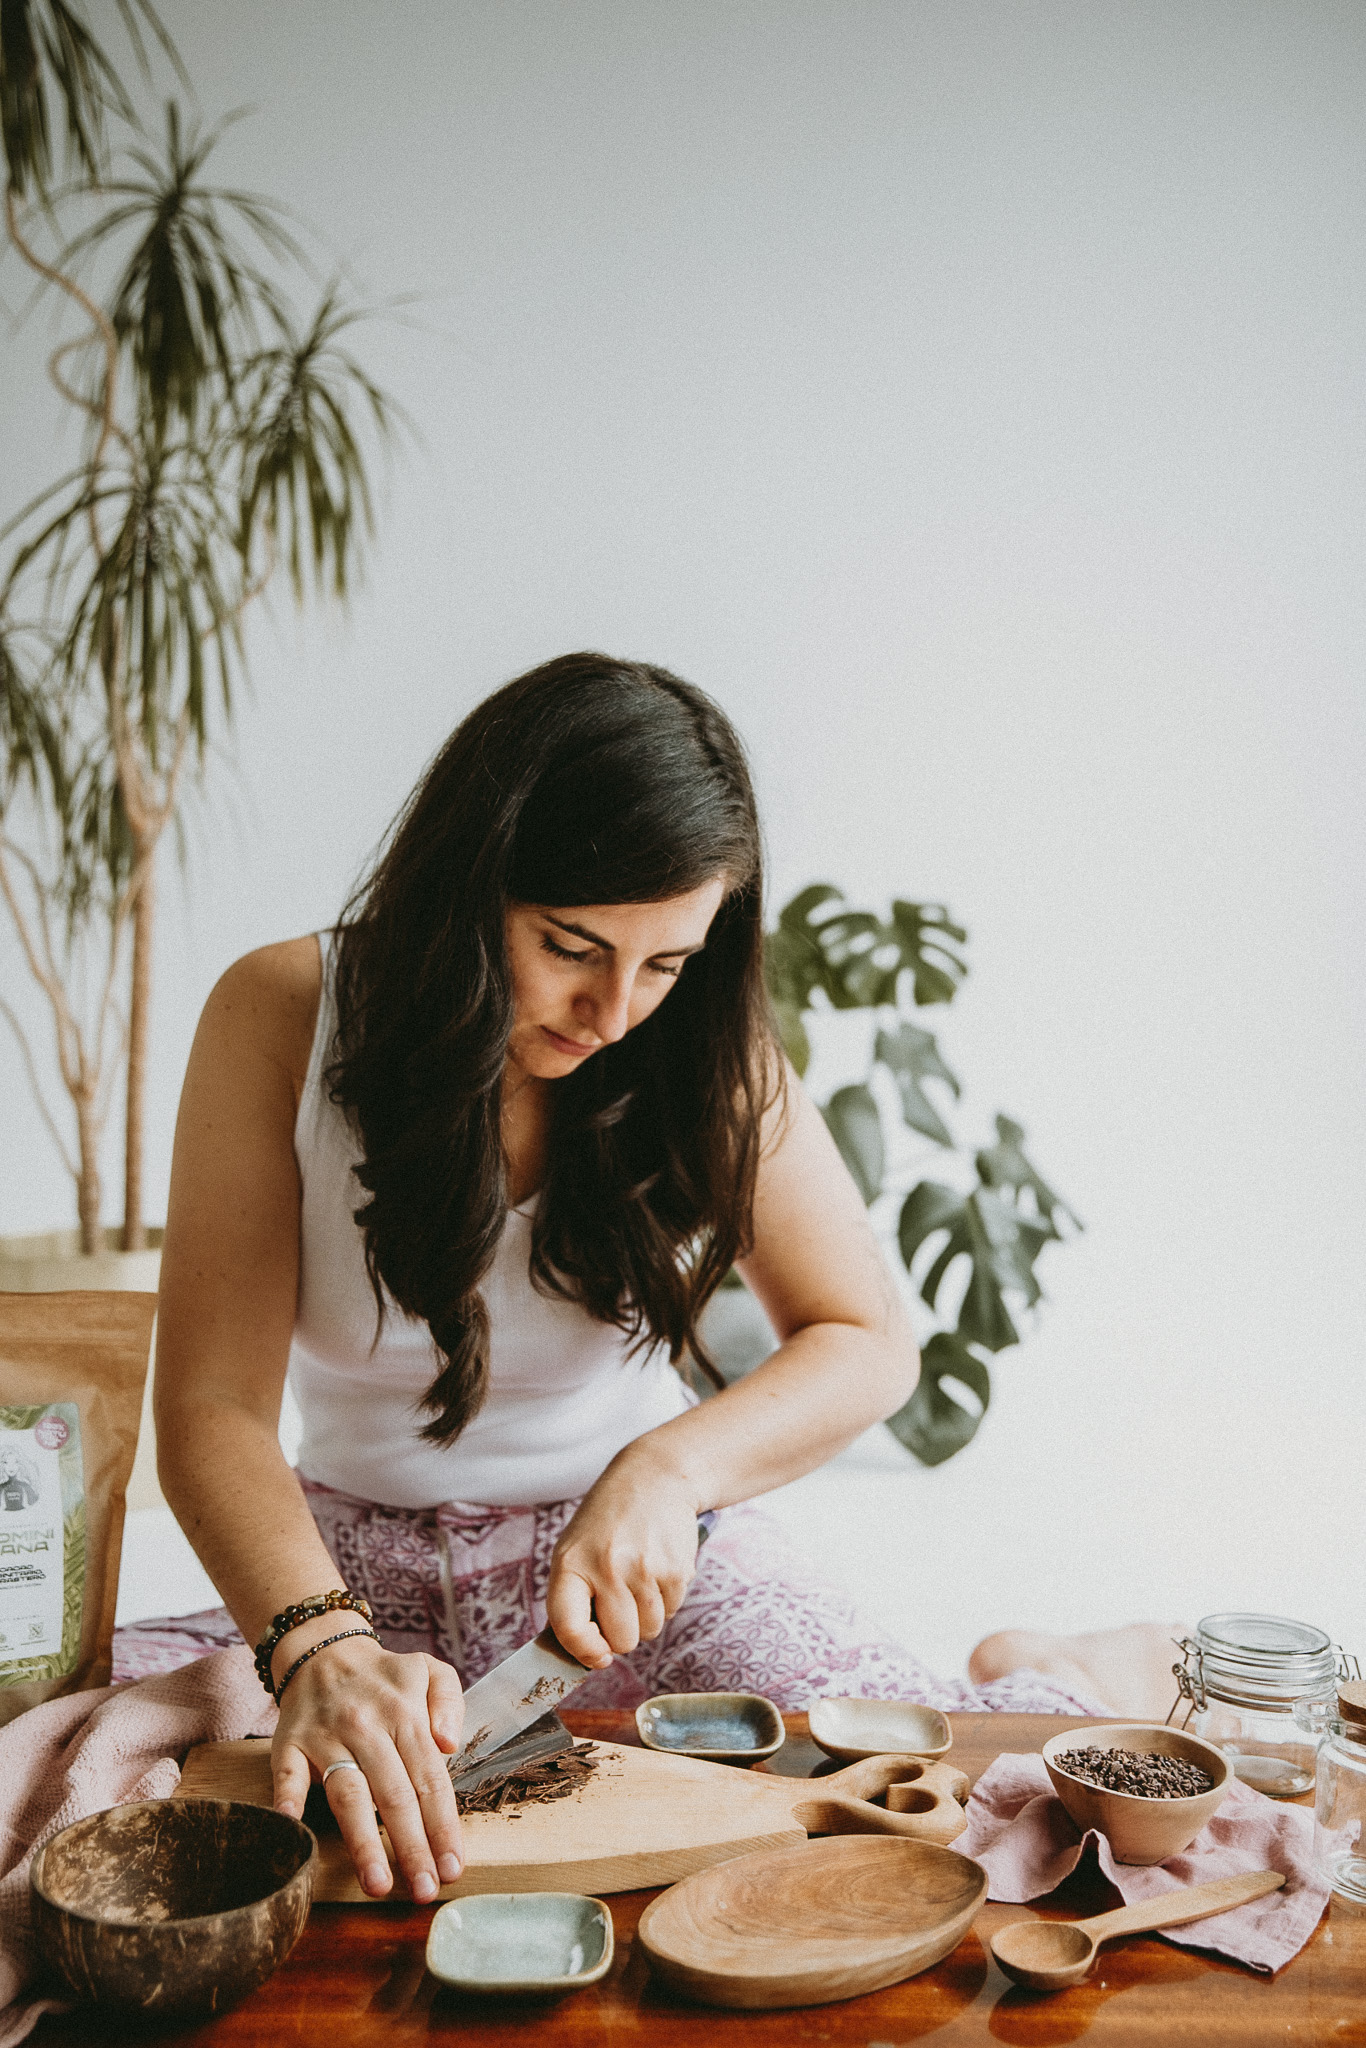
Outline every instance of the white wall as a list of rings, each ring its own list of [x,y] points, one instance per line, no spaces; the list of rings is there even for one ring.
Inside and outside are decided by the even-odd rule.
[[[1009,1107],[1090,1227],[1045,1267],[1053,1298],[1040,1334],[1000,1363],[997,1400],[976,1444],[950,1467],[812,1478],[784,1511],[853,1576],[875,1555],[874,1604],[945,1659],[1010,1608],[1061,1625],[1250,1603],[1318,1619],[1366,1648],[1358,1552],[1363,1351],[1362,487],[1362,10],[1319,0],[1067,0],[1015,7],[956,0],[568,0],[165,4],[208,112],[257,107],[221,148],[222,175],[289,198],[379,295],[418,291],[420,307],[368,337],[367,360],[413,414],[426,446],[394,470],[374,574],[347,623],[258,621],[255,692],[195,830],[189,894],[167,873],[149,1142],[163,1191],[176,1091],[196,1011],[221,966],[250,945],[324,922],[428,753],[478,695],[534,660],[587,643],[667,662],[717,693],[751,741],[766,809],[777,897],[814,877],[947,900],[971,928],[972,982],[942,1026],[946,1051],[968,1079],[966,1131]],[[0,1230],[60,1223],[69,1201],[7,1047],[0,1054]],[[0,399],[7,502],[48,474],[53,418],[34,386],[42,319],[13,345]]]

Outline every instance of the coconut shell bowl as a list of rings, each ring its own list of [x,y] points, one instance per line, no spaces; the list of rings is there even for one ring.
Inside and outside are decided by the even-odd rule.
[[[1117,1861],[1131,1865],[1156,1865],[1184,1851],[1221,1805],[1233,1776],[1232,1761],[1217,1747],[1163,1724],[1115,1724],[1058,1734],[1043,1744],[1042,1755],[1052,1785],[1074,1824],[1084,1832],[1094,1829],[1106,1837]],[[1188,1797],[1166,1798],[1111,1791],[1090,1783],[1057,1766],[1057,1754],[1087,1748],[1172,1756],[1198,1766],[1212,1781],[1209,1791]]]
[[[306,1826],[269,1809],[236,1802],[191,1799],[142,1801],[94,1814],[62,1830],[36,1852],[30,1870],[31,1907],[38,1949],[80,2001],[159,2015],[213,2014],[259,1987],[289,1954],[304,1928],[312,1898],[318,1844]]]

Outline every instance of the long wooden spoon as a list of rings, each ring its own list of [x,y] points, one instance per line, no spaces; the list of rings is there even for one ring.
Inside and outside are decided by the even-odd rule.
[[[1269,1870],[1238,1875],[1198,1886],[1171,1891],[1153,1899],[1076,1922],[1031,1919],[1009,1924],[992,1935],[990,1946],[997,1965],[1016,1982],[1031,1989],[1056,1990],[1077,1983],[1091,1970],[1099,1944],[1115,1936],[1158,1929],[1197,1920],[1235,1907],[1283,1886],[1284,1874]]]

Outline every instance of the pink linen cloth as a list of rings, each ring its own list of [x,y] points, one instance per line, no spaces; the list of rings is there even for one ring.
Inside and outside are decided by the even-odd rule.
[[[33,1707],[0,1730],[0,2048],[11,2048],[29,2034],[44,2011],[66,2009],[66,2002],[54,1995],[22,1996],[38,1972],[29,1909],[29,1869],[34,1849],[75,1820],[115,1805],[171,1796],[185,1755],[194,1744],[271,1732],[277,1712],[262,1690],[248,1649],[219,1651],[173,1672],[137,1683],[81,1692]]]
[[[1024,1904],[1056,1889],[1090,1850],[1126,1905],[1148,1900],[1169,1891],[1255,1870],[1276,1869],[1287,1878],[1283,1888],[1235,1909],[1162,1932],[1161,1938],[1181,1946],[1210,1950],[1269,1975],[1290,1961],[1314,1932],[1329,1897],[1329,1887],[1313,1864],[1313,1814],[1306,1809],[1279,1804],[1235,1778],[1217,1812],[1183,1853],[1156,1867],[1117,1864],[1105,1837],[1092,1829],[1083,1836],[1054,1793],[1041,1755],[1008,1753],[998,1757],[974,1786],[967,1808],[967,1829],[951,1845],[987,1870],[992,1900]]]

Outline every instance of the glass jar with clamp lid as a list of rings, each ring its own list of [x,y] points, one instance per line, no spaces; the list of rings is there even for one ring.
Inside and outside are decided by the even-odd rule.
[[[1283,1617],[1251,1613],[1222,1613],[1203,1618],[1194,1637],[1178,1642],[1184,1661],[1173,1667],[1179,1694],[1168,1721],[1177,1713],[1182,1697],[1189,1703],[1183,1726],[1228,1754],[1238,1777],[1272,1797],[1295,1798],[1314,1786],[1316,1733],[1296,1711],[1299,1702],[1313,1702],[1319,1716],[1332,1714],[1337,1683],[1359,1675],[1324,1630]]]
[[[1338,1712],[1324,1711],[1320,1702],[1302,1701],[1295,1711],[1295,1719],[1318,1740],[1315,1806],[1315,1859],[1323,1876],[1334,1890],[1356,1901],[1366,1902],[1366,1684],[1348,1681],[1340,1684],[1335,1703]]]

